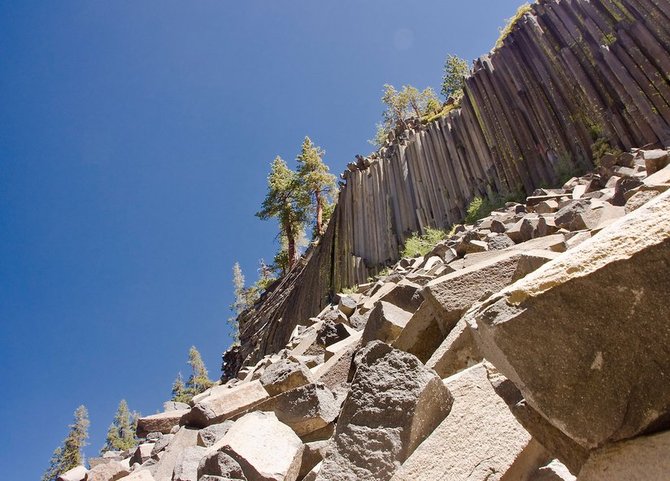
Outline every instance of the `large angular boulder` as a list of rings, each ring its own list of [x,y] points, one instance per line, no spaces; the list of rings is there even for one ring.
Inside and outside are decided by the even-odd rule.
[[[670,371],[670,327],[667,302],[670,279],[670,192],[666,192],[583,243],[500,292],[469,312],[467,319],[486,358],[518,386],[527,402],[546,419],[579,444],[589,449],[611,442],[626,439],[665,425],[670,415],[670,383],[664,381]]]
[[[338,421],[332,451],[324,461],[317,477],[319,481],[388,481],[399,466],[445,417],[451,408],[452,398],[448,390],[437,375],[424,367],[415,356],[392,348],[382,342],[376,341],[371,343],[355,357],[357,366],[349,394],[344,403]]]
[[[184,416],[183,421],[187,426],[203,427],[220,423],[240,413],[269,398],[269,394],[263,386],[260,381],[256,380],[223,390],[209,396],[199,402],[191,409],[190,413]]]
[[[140,437],[146,437],[147,433],[158,432],[165,434],[170,433],[173,427],[179,424],[182,417],[189,413],[190,409],[183,409],[181,410],[173,410],[144,417],[138,419],[137,428],[137,435]]]
[[[441,324],[443,332],[450,332],[456,323],[469,307],[476,302],[496,292],[511,283],[520,257],[518,252],[513,251],[502,254],[497,254],[478,263],[438,278],[428,283],[421,292],[424,298],[431,303],[436,316]]]
[[[113,460],[106,463],[95,465],[87,474],[84,481],[116,481],[128,475],[129,471],[125,466],[118,462]]]
[[[593,453],[580,472],[578,481],[668,481],[670,474],[670,431],[650,436],[644,436],[605,447]]]
[[[374,340],[380,340],[384,342],[393,342],[399,335],[412,316],[412,313],[404,310],[393,304],[384,301],[380,301],[371,312],[369,318],[362,335],[362,341],[364,344]]]
[[[449,377],[458,372],[479,363],[483,359],[478,347],[472,335],[470,328],[464,320],[460,320],[431,356],[425,363],[426,367],[435,370],[438,375],[443,379]]]
[[[222,440],[210,449],[217,448],[230,456],[238,462],[249,481],[295,481],[299,473],[302,454],[304,447],[299,437],[287,426],[279,421],[273,412],[252,412],[238,419]]]
[[[233,421],[229,420],[222,423],[211,425],[198,431],[197,444],[198,446],[209,447],[213,445],[222,438],[233,425]]]
[[[339,412],[339,404],[330,390],[321,384],[309,384],[283,393],[272,398],[255,407],[258,411],[272,411],[281,422],[291,427],[298,436],[303,436],[323,428],[335,420]]]
[[[238,462],[229,455],[222,452],[217,451],[208,454],[201,460],[197,470],[198,474],[198,480],[202,480],[203,476],[218,476],[225,478],[247,481],[247,479],[242,470]]]
[[[415,355],[424,363],[427,361],[446,335],[443,331],[436,317],[431,303],[425,300],[409,320],[398,337],[393,343],[393,347]]]
[[[182,452],[187,449],[196,445],[198,430],[185,427],[181,427],[175,434],[168,446],[162,451],[160,459],[157,463],[149,467],[147,472],[151,473],[157,481],[166,480],[171,480],[177,462]]]
[[[431,481],[438,480],[461,481],[499,481],[505,479],[525,479],[548,461],[548,455],[540,445],[534,441],[509,411],[506,404],[495,392],[488,379],[487,370],[483,364],[478,364],[447,379],[445,383],[454,397],[454,404],[448,416],[416,450],[405,462],[393,478],[393,481]]]
[[[306,384],[313,382],[313,377],[309,369],[303,363],[291,358],[287,358],[279,361],[267,368],[260,378],[260,382],[268,393],[273,396]]]
[[[202,458],[204,457],[208,449],[200,446],[192,446],[182,451],[176,461],[172,477],[172,481],[198,481],[198,467]]]
[[[153,448],[156,443],[143,443],[138,445],[135,449],[133,454],[130,460],[130,465],[136,464],[142,464],[150,458],[152,454]]]

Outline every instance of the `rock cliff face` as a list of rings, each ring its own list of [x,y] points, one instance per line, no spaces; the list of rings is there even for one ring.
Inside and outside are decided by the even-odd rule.
[[[263,303],[240,320],[242,348],[235,360],[253,362],[285,345],[294,327],[320,311],[335,291],[365,282],[368,277],[399,258],[400,249],[409,234],[430,227],[445,227],[462,220],[468,203],[477,195],[490,196],[532,192],[535,187],[554,184],[560,175],[575,170],[592,168],[594,155],[607,146],[627,150],[634,146],[670,146],[670,3],[664,0],[541,0],[517,23],[501,48],[475,62],[474,72],[467,81],[461,108],[427,124],[416,123],[369,158],[359,157],[343,175],[344,182],[337,208],[324,237],[295,270],[266,296]]]

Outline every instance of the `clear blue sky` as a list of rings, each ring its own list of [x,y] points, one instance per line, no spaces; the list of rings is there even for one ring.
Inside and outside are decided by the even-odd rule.
[[[239,260],[249,280],[253,280],[258,258],[272,259],[276,226],[253,217],[263,197],[268,166],[277,153],[292,162],[305,134],[327,150],[326,160],[337,175],[357,153],[366,154],[382,107],[379,102],[382,84],[433,86],[438,92],[444,56],[451,52],[470,60],[490,50],[505,19],[515,12],[519,0],[415,1],[361,0],[227,1],[0,0],[0,371],[1,405],[0,464],[4,480],[35,480],[41,475],[54,448],[62,441],[75,408],[82,403],[89,408],[92,425],[88,456],[97,453],[120,398],[127,399],[131,408],[149,415],[162,407],[177,371],[187,372],[186,358],[189,345],[198,346],[214,379],[219,376],[220,354],[230,343],[225,322],[232,297],[230,281],[233,262]]]

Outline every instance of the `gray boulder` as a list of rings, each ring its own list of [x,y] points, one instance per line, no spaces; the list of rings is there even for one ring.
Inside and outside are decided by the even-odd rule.
[[[517,385],[527,402],[547,420],[580,445],[590,449],[664,426],[670,415],[670,384],[662,381],[670,370],[670,325],[667,321],[667,298],[670,281],[670,192],[666,192],[644,206],[471,310],[467,317],[485,357]]]
[[[362,338],[363,344],[375,340],[380,340],[386,342],[393,342],[399,335],[412,316],[412,313],[404,310],[391,303],[380,301],[371,312],[367,323],[363,332]]]
[[[246,481],[247,479],[243,472],[241,467],[237,461],[227,454],[223,452],[216,451],[208,454],[202,458],[197,469],[198,480],[201,481],[203,476],[218,476],[226,478],[242,480]]]
[[[272,396],[282,393],[303,385],[313,382],[313,376],[309,369],[302,363],[290,358],[283,359],[268,367],[260,378],[260,382],[268,393]]]
[[[338,421],[331,452],[324,461],[316,479],[322,481],[383,481],[389,479],[400,465],[445,417],[451,408],[452,398],[448,390],[434,372],[425,368],[415,356],[392,348],[382,342],[376,341],[371,343],[356,356],[356,371],[351,384],[351,391],[344,403]]]

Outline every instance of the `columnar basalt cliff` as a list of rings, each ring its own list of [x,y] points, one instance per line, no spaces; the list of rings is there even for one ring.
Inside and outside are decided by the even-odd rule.
[[[286,279],[265,297],[265,302],[241,319],[242,358],[251,362],[285,344],[294,326],[318,312],[338,289],[365,282],[369,276],[399,258],[401,247],[409,234],[431,227],[445,227],[462,220],[466,207],[475,195],[493,196],[519,192],[528,194],[539,186],[555,183],[561,171],[592,168],[593,145],[626,150],[633,146],[670,145],[670,9],[667,2],[651,0],[543,0],[519,20],[500,48],[475,62],[473,74],[467,80],[461,108],[425,125],[417,122],[370,157],[359,157],[342,176],[345,180],[332,221],[320,243]]]

